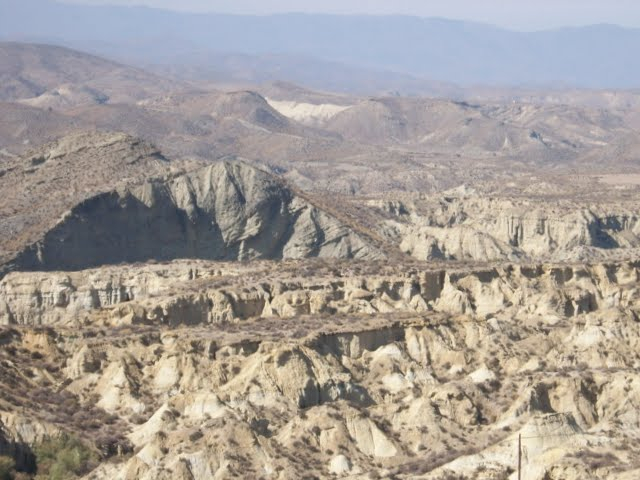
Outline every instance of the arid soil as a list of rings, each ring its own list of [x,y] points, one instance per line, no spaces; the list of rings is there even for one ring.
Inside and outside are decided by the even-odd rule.
[[[353,96],[311,91],[284,83],[239,90],[196,87],[70,50],[35,45],[0,44],[0,77],[0,246],[0,478],[197,480],[220,479],[517,479],[519,439],[523,480],[637,479],[640,475],[640,232],[638,110],[633,103],[606,102],[606,92],[578,92],[553,100],[536,91],[514,103],[492,89],[474,104],[439,99]]]

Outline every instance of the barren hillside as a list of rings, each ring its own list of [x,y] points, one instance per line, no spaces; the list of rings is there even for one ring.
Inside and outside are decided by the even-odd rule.
[[[175,480],[422,479],[517,480],[519,456],[524,480],[634,480],[640,476],[640,355],[640,144],[637,140],[640,115],[631,92],[568,92],[539,101],[509,98],[510,91],[492,91],[474,102],[392,95],[367,98],[312,90],[281,81],[239,89],[201,83],[195,88],[79,52],[39,45],[0,44],[0,142],[0,480]]]
[[[305,474],[320,478],[514,478],[519,434],[526,446],[523,462],[529,478],[573,479],[592,478],[633,478],[638,474],[635,399],[638,394],[637,362],[638,264],[631,262],[592,265],[546,265],[466,267],[307,262],[226,264],[193,261],[143,267],[131,266],[72,273],[12,273],[0,282],[3,305],[3,362],[13,364],[2,376],[3,436],[15,450],[23,453],[49,435],[65,432],[81,440],[96,458],[108,459],[84,478],[295,478]],[[66,406],[87,411],[87,415],[74,415]]]
[[[146,72],[98,57],[77,51],[61,47],[10,42],[0,42],[0,100],[5,101],[28,100],[31,105],[63,107],[70,105],[112,102],[116,103],[142,98],[180,87],[177,82],[170,81]]]

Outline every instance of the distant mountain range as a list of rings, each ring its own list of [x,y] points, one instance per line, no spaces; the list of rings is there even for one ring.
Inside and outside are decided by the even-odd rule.
[[[92,6],[67,5],[45,0],[0,0],[0,39],[45,42],[80,48],[111,57],[141,63],[215,71],[216,65],[202,64],[208,57],[212,63],[222,55],[239,55],[245,70],[267,58],[274,77],[280,69],[290,76],[282,79],[295,81],[295,65],[305,64],[304,74],[311,77],[333,63],[336,69],[359,69],[359,75],[372,77],[382,72],[396,72],[395,85],[411,84],[414,79],[429,79],[440,82],[452,82],[463,86],[480,85],[539,87],[633,88],[640,87],[640,63],[636,58],[640,45],[640,30],[608,25],[568,28],[528,33],[511,31],[483,24],[440,19],[399,16],[348,16],[305,14],[288,14],[261,16],[180,13],[142,7]]]

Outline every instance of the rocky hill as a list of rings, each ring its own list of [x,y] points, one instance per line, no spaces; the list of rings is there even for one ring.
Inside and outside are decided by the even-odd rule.
[[[592,265],[503,265],[480,268],[310,261],[276,263],[226,264],[196,261],[145,266],[126,266],[72,273],[12,273],[0,281],[3,366],[0,396],[3,443],[17,454],[19,468],[30,471],[29,461],[45,439],[63,433],[77,440],[96,464],[81,463],[77,471],[88,479],[116,478],[177,479],[300,477],[373,479],[516,478],[518,435],[523,435],[526,478],[561,480],[635,478],[640,470],[636,437],[640,425],[634,405],[639,393],[637,339],[639,265],[635,261]]]
[[[372,98],[338,113],[327,122],[326,128],[363,143],[411,145],[415,148],[428,145],[430,149],[443,152],[453,151],[459,154],[481,156],[496,152],[502,155],[520,156],[539,161],[543,160],[575,157],[580,151],[600,145],[606,145],[620,133],[626,130],[623,118],[614,113],[563,106],[505,105],[474,105],[463,102],[440,100],[381,98]]]
[[[586,261],[618,255],[634,257],[640,247],[640,212],[636,201],[617,202],[611,201],[584,203],[566,200],[537,200],[522,198],[487,198],[474,192],[452,191],[449,195],[405,202],[370,202],[376,209],[391,213],[391,218],[385,221],[382,229],[390,240],[399,243],[402,250],[418,259],[429,260],[437,259],[467,261],[534,260],[569,261]]]
[[[0,189],[3,200],[0,209],[0,225],[4,233],[0,245],[0,257],[6,260],[25,246],[36,241],[49,229],[56,225],[66,210],[100,192],[108,191],[119,185],[136,184],[143,176],[164,175],[170,171],[169,164],[155,147],[123,134],[84,133],[66,137],[44,146],[32,150],[26,157],[9,159],[1,164]]]
[[[402,252],[420,260],[489,261],[503,260],[522,261],[595,260],[609,258],[632,258],[640,245],[640,212],[634,199],[593,203],[502,197],[489,199],[472,190],[454,190],[445,195],[409,196],[404,200],[354,199],[344,202],[322,196],[309,196],[298,192],[276,176],[241,162],[220,161],[208,167],[198,162],[169,162],[154,146],[123,134],[87,133],[70,136],[30,152],[26,157],[10,159],[4,164],[0,184],[5,200],[0,220],[7,234],[2,240],[3,261],[10,269],[82,269],[106,264],[185,258],[237,260],[320,257],[343,258],[376,258],[384,253],[402,257]]]
[[[242,164],[223,162],[166,181],[146,182],[136,187],[111,191],[91,197],[75,206],[53,227],[44,233],[43,238],[20,253],[12,264],[12,268],[23,270],[74,270],[107,264],[182,258],[196,258],[222,260],[240,260],[318,257],[345,258],[374,258],[380,256],[365,238],[326,213],[299,197],[271,175]]]
[[[39,45],[3,43],[7,62],[4,66],[7,86],[19,78],[42,82],[39,92],[9,96],[16,101],[0,103],[0,156],[24,155],[28,149],[80,130],[121,131],[157,146],[170,158],[216,161],[229,155],[244,157],[249,163],[282,175],[292,184],[304,190],[344,195],[381,195],[400,192],[434,193],[469,183],[485,193],[516,193],[525,188],[562,192],[569,196],[586,191],[569,176],[638,173],[637,108],[624,100],[634,93],[601,92],[602,98],[612,98],[610,110],[561,103],[564,97],[546,103],[525,98],[484,101],[468,102],[411,97],[383,96],[364,98],[313,91],[285,83],[245,88],[205,84],[185,85],[80,52]]]
[[[636,438],[640,428],[634,401],[640,397],[637,346],[640,311],[638,250],[640,243],[637,202],[621,193],[605,202],[551,199],[548,195],[522,192],[520,197],[486,197],[467,187],[431,195],[407,195],[393,199],[320,197],[294,189],[279,177],[236,160],[205,164],[166,160],[154,146],[123,134],[84,133],[64,138],[7,162],[2,177],[5,264],[0,286],[0,458],[11,475],[61,471],[68,477],[203,480],[211,478],[382,478],[439,480],[451,478],[516,479],[518,438],[524,442],[523,465],[530,480],[634,479],[640,471]]]
[[[170,89],[178,88],[179,84],[141,70],[78,51],[56,46],[10,42],[0,42],[0,101],[28,100],[32,105],[58,107],[67,107],[82,104],[104,103],[108,101],[114,103],[145,98]]]
[[[349,226],[294,192],[283,182],[270,174],[239,162],[221,162],[185,173],[186,163],[172,164],[150,145],[122,134],[104,134],[95,133],[70,136],[31,152],[27,157],[13,160],[6,165],[0,177],[0,188],[5,198],[1,220],[6,235],[2,240],[3,257],[11,269],[81,269],[105,264],[183,258],[234,260],[318,257],[349,258],[374,258],[381,255],[362,233]]]
[[[250,90],[237,86],[173,86],[139,71],[76,52],[50,47],[0,44],[1,94],[14,100],[0,104],[0,480],[152,480],[265,479],[517,480],[519,441],[524,480],[634,480],[640,476],[640,354],[640,208],[639,115],[631,94],[592,94],[613,109],[561,104],[564,95],[540,102],[511,100],[508,92],[494,91],[500,101],[477,103],[391,96],[366,98],[312,91],[281,82]]]
[[[75,130],[81,129],[82,122],[53,111],[11,102],[0,102],[0,156],[9,157],[18,156],[29,149],[51,142]]]

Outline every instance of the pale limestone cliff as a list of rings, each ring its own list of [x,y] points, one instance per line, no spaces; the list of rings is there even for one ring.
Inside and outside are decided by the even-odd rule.
[[[523,461],[531,478],[584,478],[610,478],[616,472],[634,478],[636,451],[633,442],[640,423],[634,404],[640,399],[637,352],[640,329],[628,302],[635,294],[637,267],[628,265],[602,265],[587,269],[547,266],[513,270],[508,282],[515,288],[515,278],[553,298],[553,290],[571,285],[578,290],[605,292],[626,300],[617,305],[573,313],[557,311],[555,315],[516,314],[507,302],[488,319],[472,310],[461,316],[434,312],[424,315],[354,315],[311,318],[245,320],[232,329],[217,324],[176,329],[102,329],[89,322],[79,336],[78,329],[12,330],[3,336],[2,362],[14,351],[12,363],[25,380],[2,400],[4,436],[15,445],[28,445],[40,435],[55,435],[56,403],[36,412],[33,398],[25,394],[21,409],[11,406],[17,395],[45,388],[44,371],[50,384],[120,419],[117,427],[123,435],[115,449],[111,461],[102,463],[85,478],[162,479],[255,478],[262,476],[287,479],[310,473],[320,478],[354,475],[358,478],[390,477],[440,479],[450,472],[470,478],[505,479],[513,472],[516,436],[521,433],[527,443]],[[487,285],[501,278],[483,270],[446,273],[446,282],[471,291],[475,282]],[[590,451],[615,455],[616,464],[599,461]],[[32,352],[46,354],[48,370],[41,369]]]
[[[222,162],[167,181],[152,181],[137,187],[116,190],[87,199],[65,214],[58,224],[45,233],[42,239],[19,254],[12,264],[12,268],[20,270],[76,270],[104,264],[182,258],[197,258],[221,260],[239,260],[317,257],[332,258],[378,258],[382,254],[369,244],[364,236],[295,194],[273,176],[243,164]]]
[[[293,318],[303,315],[406,313],[417,314],[440,312],[453,315],[470,314],[485,318],[507,310],[517,318],[535,317],[548,318],[570,317],[600,310],[623,308],[638,313],[637,291],[631,287],[639,281],[639,262],[616,262],[591,266],[575,265],[532,265],[510,264],[493,267],[426,269],[411,268],[401,275],[390,271],[386,274],[380,272],[335,278],[336,270],[330,265],[317,265],[311,278],[300,277],[298,270],[304,263],[294,262],[283,264],[263,262],[255,266],[227,263],[200,262],[182,262],[138,268],[116,267],[72,273],[13,272],[0,281],[0,323],[32,325],[81,325],[95,322],[105,325],[155,324],[168,326],[225,323],[265,318]],[[268,280],[264,276],[277,267],[281,272],[279,279]]]
[[[536,202],[532,200],[493,199],[482,196],[454,193],[454,195],[404,203],[400,202],[372,202],[372,206],[394,216],[385,222],[382,230],[391,241],[398,242],[402,251],[422,260],[440,259],[478,261],[518,260],[577,261],[604,258],[611,254],[634,256],[640,246],[640,212],[635,204],[605,205],[588,205],[565,202]]]

